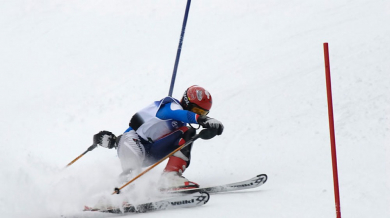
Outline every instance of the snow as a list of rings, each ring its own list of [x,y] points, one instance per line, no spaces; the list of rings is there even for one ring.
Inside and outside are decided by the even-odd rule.
[[[329,42],[342,217],[358,218],[375,217],[390,217],[390,131],[389,127],[390,111],[390,25],[390,2],[383,0],[370,1],[366,0],[313,1],[305,0],[280,1],[234,0],[192,1],[173,97],[179,98],[185,89],[194,84],[206,87],[215,99],[210,116],[222,121],[225,126],[224,134],[211,140],[199,140],[194,144],[191,166],[185,173],[186,177],[204,186],[240,181],[265,172],[269,176],[268,182],[259,189],[211,196],[210,202],[201,208],[183,209],[136,215],[140,217],[288,217],[327,218],[335,215],[323,52],[323,42]],[[84,205],[94,203],[103,196],[119,203],[124,195],[109,196],[115,187],[120,186],[117,177],[121,170],[115,151],[100,147],[86,154],[70,167],[64,169],[65,165],[82,153],[92,144],[92,135],[101,130],[109,130],[118,135],[125,130],[133,113],[152,101],[160,99],[168,94],[186,2],[177,0],[154,1],[150,0],[114,1],[15,0],[2,2],[0,10],[0,88],[1,114],[0,137],[2,141],[0,185],[0,217],[108,217],[112,215],[81,212]],[[129,198],[133,201],[145,201],[146,188],[154,185],[163,167],[163,163],[135,183],[136,190]]]

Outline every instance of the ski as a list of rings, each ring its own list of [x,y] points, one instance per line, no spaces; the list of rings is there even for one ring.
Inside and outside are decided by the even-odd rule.
[[[198,191],[198,192],[191,193],[187,195],[178,196],[173,198],[156,201],[141,204],[133,205],[128,203],[124,203],[122,207],[113,207],[109,206],[105,208],[94,208],[85,206],[84,211],[95,211],[107,213],[118,213],[116,214],[125,213],[143,213],[147,212],[163,210],[181,208],[200,206],[205,204],[208,202],[210,195],[206,192],[202,192]]]
[[[172,190],[166,191],[163,193],[175,195],[188,194],[195,192],[207,192],[211,194],[226,192],[241,190],[254,188],[258,187],[262,185],[266,182],[268,178],[266,174],[260,174],[253,178],[243,181],[229,184],[213,186],[202,188],[189,189],[179,190]]]

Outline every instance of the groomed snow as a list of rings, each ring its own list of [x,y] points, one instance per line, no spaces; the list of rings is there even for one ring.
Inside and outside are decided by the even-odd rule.
[[[195,84],[205,87],[213,95],[214,103],[210,116],[222,121],[226,127],[223,135],[208,141],[198,140],[194,146],[190,168],[185,173],[186,177],[204,186],[248,179],[263,172],[269,176],[268,182],[259,189],[227,194],[213,195],[206,206],[136,215],[139,217],[217,217],[324,218],[335,217],[323,50],[323,42],[329,42],[342,217],[359,218],[375,217],[384,218],[390,217],[390,93],[390,3],[385,0],[336,0],[326,1],[294,0],[290,1],[252,0],[192,0],[173,97],[179,98],[188,86]],[[100,147],[88,153],[67,169],[62,168],[92,145],[92,135],[101,130],[109,130],[119,135],[125,130],[133,113],[153,101],[158,100],[168,94],[186,2],[177,0],[154,1],[150,0],[114,1],[15,0],[2,2],[0,9],[0,91],[1,111],[0,134],[2,148],[0,154],[0,217],[109,217],[114,215],[82,212],[83,206],[93,204],[103,196],[114,202],[120,202],[124,195],[110,196],[114,187],[123,185],[116,180],[121,170],[115,151]],[[163,169],[163,163],[135,183],[136,190],[128,198],[135,202],[145,200]]]

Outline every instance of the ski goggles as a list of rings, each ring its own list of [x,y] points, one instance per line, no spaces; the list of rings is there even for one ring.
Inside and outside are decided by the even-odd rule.
[[[201,108],[197,106],[193,106],[191,109],[191,111],[199,115],[206,115],[210,112],[209,111]]]

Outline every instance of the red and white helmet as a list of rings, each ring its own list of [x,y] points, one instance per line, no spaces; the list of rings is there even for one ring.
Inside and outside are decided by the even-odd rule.
[[[212,106],[212,98],[210,93],[202,87],[195,85],[194,85],[190,87],[185,91],[181,100],[181,104],[184,110],[186,110],[191,111],[200,115],[207,115]]]

